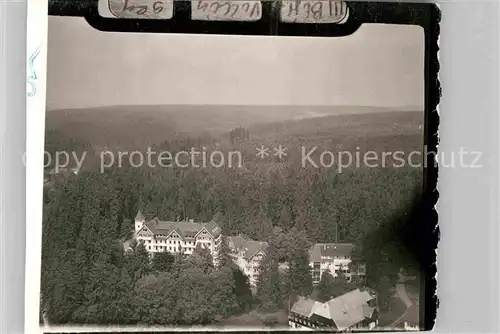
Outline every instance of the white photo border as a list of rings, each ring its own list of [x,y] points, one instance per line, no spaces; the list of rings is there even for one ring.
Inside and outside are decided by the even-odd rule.
[[[38,321],[33,323],[33,319],[39,319],[40,297],[42,226],[39,222],[43,212],[43,161],[45,122],[46,100],[47,52],[48,12],[48,0],[27,0],[27,80],[26,123],[26,153],[25,157],[26,171],[26,240],[25,287],[25,333],[41,333],[41,329]]]

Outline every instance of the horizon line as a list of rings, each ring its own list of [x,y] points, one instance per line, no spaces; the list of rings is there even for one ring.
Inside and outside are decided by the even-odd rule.
[[[354,105],[349,105],[341,104],[337,105],[321,104],[248,104],[126,104],[128,105],[115,104],[111,105],[99,105],[83,107],[53,108],[51,109],[46,106],[46,112],[69,110],[94,109],[102,108],[133,107],[288,107],[292,108],[321,107],[330,107],[334,108],[338,107],[359,108],[371,108],[395,110],[402,109],[405,111],[426,111],[424,106],[409,105],[393,106]]]

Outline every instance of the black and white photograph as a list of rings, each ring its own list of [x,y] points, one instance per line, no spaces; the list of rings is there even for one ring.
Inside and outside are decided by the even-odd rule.
[[[317,330],[333,332],[423,330],[423,271],[414,254],[420,221],[426,167],[435,162],[425,143],[425,31],[417,25],[365,24],[348,36],[329,38],[106,32],[95,29],[82,17],[49,16],[48,27],[46,100],[39,323],[44,332],[69,328],[118,328],[208,330]]]

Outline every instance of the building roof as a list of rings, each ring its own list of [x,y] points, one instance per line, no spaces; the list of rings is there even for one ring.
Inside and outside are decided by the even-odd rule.
[[[265,251],[268,247],[268,243],[266,242],[262,242],[250,240],[246,240],[248,241],[245,244],[245,258],[249,259],[251,258],[260,251]]]
[[[313,312],[313,313],[326,319],[330,319],[330,308],[328,303],[323,303],[316,301],[315,302]]]
[[[341,330],[348,328],[366,319],[365,314],[369,313],[369,308],[367,302],[375,298],[366,291],[361,291],[357,289],[326,302],[330,305],[330,317],[335,323],[338,329]]]
[[[207,224],[205,225],[205,229],[215,238],[216,238],[220,235],[221,231],[221,230],[218,224],[213,220]]]
[[[266,242],[255,241],[250,239],[247,239],[239,234],[238,236],[229,236],[229,247],[234,251],[238,252],[243,251],[244,253],[243,258],[250,259],[261,250],[265,252],[268,247],[268,243]]]
[[[314,307],[317,302],[309,298],[301,297],[299,297],[299,298],[293,305],[291,312],[301,315],[305,317],[309,317],[312,315]]]
[[[342,244],[336,243],[317,243],[310,249],[310,256],[311,262],[321,262],[321,259],[325,257],[336,258],[351,257],[354,248],[354,244],[346,243]]]
[[[370,318],[372,317],[374,312],[374,308],[371,307],[367,305],[364,305],[362,306],[363,310],[363,314],[365,318]]]
[[[157,217],[144,223],[148,228],[155,235],[161,235],[167,237],[170,233],[174,232],[178,234],[182,239],[189,238],[194,238],[201,230],[205,228],[215,239],[220,235],[220,227],[213,222],[207,223],[191,222],[182,222],[160,221]]]
[[[239,236],[232,236],[228,237],[229,242],[229,246],[231,249],[238,250],[242,247],[245,242],[245,240],[242,236],[238,235]]]
[[[344,330],[353,326],[368,318],[372,317],[374,309],[366,304],[375,298],[366,291],[361,291],[357,289],[323,303],[307,298],[300,297],[298,301],[293,306],[291,311],[302,315],[308,317],[315,315],[323,317],[323,318],[333,320],[338,330]]]

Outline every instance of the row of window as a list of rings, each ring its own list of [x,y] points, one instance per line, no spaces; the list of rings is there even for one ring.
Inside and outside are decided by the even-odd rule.
[[[254,271],[252,272],[257,272],[259,267],[257,266],[254,267],[250,266],[246,265],[248,266],[245,266],[246,271],[249,272]]]
[[[366,268],[362,267],[364,268],[360,268],[356,271],[352,271],[349,269],[345,269],[341,270],[346,274],[359,275],[365,275],[366,273]],[[314,268],[313,273],[313,277],[320,275],[318,269],[316,268]],[[335,269],[334,271],[336,275],[337,274],[339,273],[339,269]]]
[[[328,261],[332,259],[336,259],[339,260],[344,259],[348,260],[351,259],[351,256],[322,256],[321,258],[322,262],[324,261]]]
[[[171,238],[180,238],[177,234],[173,233],[175,234],[171,234],[170,237]],[[156,234],[156,236],[161,237],[167,237],[167,235],[161,234]]]
[[[357,268],[358,270],[356,271],[360,274],[364,274],[366,272],[366,268],[365,266],[361,266]]]
[[[168,244],[182,244],[182,242],[177,240],[168,240]],[[187,241],[183,243],[190,245],[193,244],[193,245],[197,242],[193,241]],[[162,243],[167,244],[167,240],[157,240],[157,243]]]
[[[154,246],[154,250],[161,250],[159,251],[167,250],[167,246]],[[178,251],[178,248],[176,247],[168,247],[168,251],[172,251],[174,252]],[[191,251],[195,249],[191,247],[183,247],[184,251]]]
[[[302,326],[306,326],[310,328],[317,328],[318,326],[314,323],[304,319],[291,315],[290,318],[291,322],[294,323],[295,323],[296,328],[301,328]]]
[[[294,328],[299,329],[304,327],[298,324],[292,323],[292,328]],[[303,328],[307,328],[309,327],[305,327]]]
[[[312,279],[313,284],[315,284],[319,283],[321,279],[320,276],[314,275],[313,274]],[[347,282],[350,282],[351,280],[351,276],[346,276],[345,278]]]
[[[291,327],[294,328],[303,328],[301,327],[308,328],[312,328],[318,330],[323,330],[331,328],[333,327],[331,327],[318,322],[311,322],[298,317],[294,317],[292,314],[289,318],[289,319],[292,325]]]
[[[149,250],[162,251],[167,250],[171,252],[176,252],[180,249],[179,248],[174,246],[174,247],[161,246],[148,246],[147,249]],[[194,251],[195,248],[193,247],[183,247],[182,249],[189,252]]]
[[[173,241],[169,240],[168,243],[169,244],[180,245],[183,244],[179,241]],[[157,240],[156,244],[157,243],[160,244],[162,243],[167,244],[166,240]],[[189,241],[185,243],[188,245],[195,245],[196,243],[197,242],[193,242]],[[152,240],[146,240],[144,241],[148,244],[151,244],[152,242]],[[211,243],[204,243],[207,247],[211,247]]]

